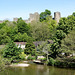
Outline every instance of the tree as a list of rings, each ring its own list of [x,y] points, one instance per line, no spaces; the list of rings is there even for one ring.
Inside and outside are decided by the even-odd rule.
[[[18,32],[23,33],[27,33],[28,35],[29,27],[25,22],[26,21],[22,20],[22,18],[19,18],[17,22],[18,30]]]
[[[5,62],[3,57],[2,56],[2,49],[0,49],[0,71],[4,70],[5,68]]]
[[[0,55],[0,71],[4,70],[5,66],[5,64],[4,60]]]
[[[65,18],[61,18],[59,22],[59,27],[58,25],[57,30],[61,30],[65,33],[68,34],[70,31],[70,25],[68,23],[68,19],[64,17]]]
[[[0,29],[6,25],[6,23],[4,22],[2,23],[0,23]]]
[[[7,43],[12,39],[8,36],[7,35],[7,34],[4,29],[0,29],[0,44],[3,44]]]
[[[17,47],[13,41],[10,41],[6,46],[3,52],[3,56],[6,58],[8,58],[19,59],[19,55],[21,52],[21,48],[17,48]]]
[[[75,52],[75,36],[74,38],[75,34],[75,28],[70,32],[70,35],[69,33],[63,41],[62,39],[61,49],[65,52],[69,52],[67,51],[74,52]]]
[[[75,12],[74,11],[72,15],[75,16]]]
[[[64,18],[61,18],[57,27],[57,31],[56,31],[55,38],[53,39],[54,41],[51,47],[51,49],[53,53],[52,55],[56,58],[56,57],[60,52],[62,52],[62,49],[61,48],[62,48],[62,46],[64,47],[63,49],[66,48],[68,49],[68,47],[66,45],[64,46],[61,44],[62,40],[64,40],[66,36],[68,36],[70,32],[72,31],[75,25],[75,17],[73,15],[68,16],[67,18],[64,17]],[[71,46],[72,41],[71,41],[69,39],[70,43],[68,42],[68,39],[69,37],[64,41],[65,42],[64,44],[66,44],[66,42],[68,42],[67,45]],[[72,35],[71,35],[72,36]],[[67,40],[67,41],[66,41]],[[65,41],[66,41],[66,42]]]
[[[61,30],[57,30],[55,36],[56,38],[61,40],[65,38],[66,34]]]
[[[30,31],[33,38],[34,39],[37,41],[41,41],[42,40],[43,41],[47,39],[51,38],[52,35],[48,26],[46,23],[47,22],[41,22],[43,23],[39,22],[33,22],[32,24],[31,22],[31,27]]]
[[[65,17],[60,19],[59,23],[59,27],[58,25],[57,30],[61,30],[65,33],[67,34],[72,30],[75,25],[75,17],[72,15],[68,16],[66,19]]]
[[[14,35],[14,41],[21,42],[26,42],[28,40],[29,36],[28,37],[27,33],[25,33],[21,34],[20,31],[18,34]]]
[[[35,51],[35,46],[32,41],[30,38],[26,44],[25,48],[24,53],[28,55],[29,54],[33,55],[31,56],[35,55],[36,49]]]
[[[41,12],[40,15],[40,22],[41,22],[47,19],[46,18],[46,17],[51,15],[51,11],[50,11],[46,9],[45,12]]]
[[[71,15],[67,17],[68,21],[69,26],[70,24],[70,29],[72,30],[75,25],[75,17],[73,13],[72,15]]]

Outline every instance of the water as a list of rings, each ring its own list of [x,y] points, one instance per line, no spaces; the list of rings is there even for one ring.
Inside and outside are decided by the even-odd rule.
[[[32,64],[28,67],[23,68],[25,67],[9,67],[5,69],[7,70],[0,72],[0,75],[75,75],[75,69],[69,69],[59,68],[48,66],[40,65]]]

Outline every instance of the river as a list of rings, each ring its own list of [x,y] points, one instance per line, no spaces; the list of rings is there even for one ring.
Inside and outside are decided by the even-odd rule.
[[[42,65],[30,64],[30,66],[26,67],[9,67],[5,69],[7,70],[0,72],[0,75],[75,75],[75,69],[69,69],[61,68],[57,68],[55,67]]]

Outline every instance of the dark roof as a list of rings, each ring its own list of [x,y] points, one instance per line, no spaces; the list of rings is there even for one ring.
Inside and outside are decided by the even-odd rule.
[[[35,41],[37,42],[33,42],[35,46],[41,45],[41,44],[45,42],[43,41]],[[28,42],[13,42],[17,45],[24,45]]]
[[[25,42],[14,42],[15,44],[20,45],[25,45],[27,43]]]
[[[45,41],[37,41],[33,42],[36,47],[39,45],[43,45],[41,44],[45,43]],[[28,42],[13,42],[17,45],[24,45]],[[53,41],[52,40],[48,40],[48,43],[53,43]]]
[[[33,42],[35,46],[37,46],[42,44],[46,41],[35,41],[37,42]]]

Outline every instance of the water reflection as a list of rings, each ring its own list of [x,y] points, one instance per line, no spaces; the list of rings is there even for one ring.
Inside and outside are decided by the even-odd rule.
[[[1,72],[0,71],[0,75],[75,75],[75,70],[73,69],[65,69],[57,68],[49,66],[37,65],[34,64],[30,65],[30,66],[25,68],[17,67],[8,67],[5,71]]]

